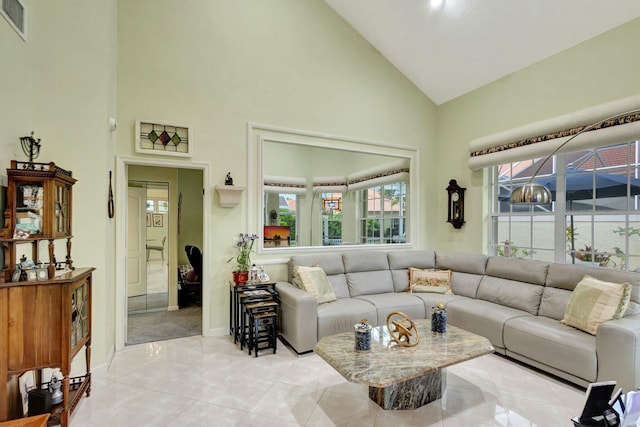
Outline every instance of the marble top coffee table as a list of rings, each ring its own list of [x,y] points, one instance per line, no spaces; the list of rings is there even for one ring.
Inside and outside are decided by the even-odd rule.
[[[385,325],[372,328],[371,350],[364,352],[355,352],[354,331],[325,337],[316,344],[314,351],[349,381],[369,385],[369,397],[384,409],[416,409],[441,397],[446,376],[443,371],[448,366],[493,352],[494,348],[486,338],[453,326],[447,326],[447,333],[435,335],[431,333],[430,320],[415,320],[415,324],[420,336],[418,345],[411,347],[403,347],[396,344],[391,337]]]

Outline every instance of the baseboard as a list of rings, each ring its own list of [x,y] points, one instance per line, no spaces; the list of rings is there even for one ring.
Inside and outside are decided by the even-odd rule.
[[[220,327],[218,328],[214,328],[205,330],[203,327],[203,333],[205,337],[220,337],[224,336],[228,334],[228,329],[224,327]]]
[[[175,311],[179,310],[179,306],[175,305],[176,306],[169,306],[167,309],[167,311]]]
[[[92,366],[91,369],[94,374],[104,371],[106,372],[109,368],[115,355],[115,348],[114,346],[110,347],[110,348],[106,358],[105,362],[95,366]]]

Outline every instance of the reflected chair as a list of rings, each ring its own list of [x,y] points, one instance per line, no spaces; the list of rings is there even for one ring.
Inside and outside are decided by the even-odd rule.
[[[187,298],[192,299],[199,303],[201,302],[202,286],[202,253],[198,247],[190,245],[185,245],[185,251],[192,267],[192,270],[185,275],[182,281],[181,298],[183,301]]]
[[[161,246],[155,245],[146,245],[146,249],[147,255],[146,253],[147,262],[149,259],[150,251],[155,250],[153,251],[158,251],[160,252],[162,257],[162,261],[164,261],[164,249],[167,237],[165,235],[162,240],[162,242]]]

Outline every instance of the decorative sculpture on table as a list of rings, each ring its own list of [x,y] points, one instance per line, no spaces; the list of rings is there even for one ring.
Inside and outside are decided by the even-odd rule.
[[[418,331],[414,322],[404,313],[395,311],[390,313],[387,317],[386,325],[392,339],[398,344],[405,347],[411,347],[417,345],[420,339]]]

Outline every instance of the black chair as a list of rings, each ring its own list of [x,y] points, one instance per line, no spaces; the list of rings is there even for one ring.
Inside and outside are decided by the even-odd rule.
[[[185,251],[193,270],[189,272],[183,277],[182,284],[181,297],[182,301],[190,300],[201,304],[202,286],[202,253],[198,247],[190,245],[185,245]]]

